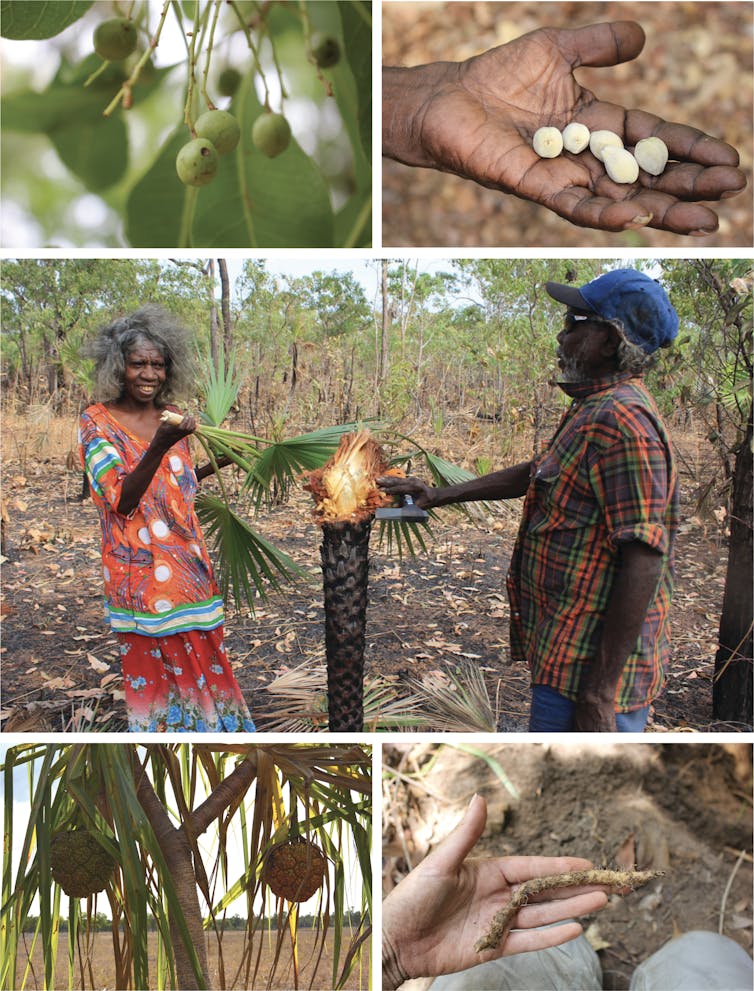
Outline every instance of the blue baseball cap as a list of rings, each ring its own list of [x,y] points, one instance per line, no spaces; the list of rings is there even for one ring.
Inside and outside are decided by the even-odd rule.
[[[594,313],[603,319],[620,321],[627,339],[650,354],[661,348],[669,347],[677,335],[679,322],[678,316],[662,286],[657,281],[634,269],[618,269],[602,275],[580,288],[551,282],[544,284],[548,294],[555,300],[583,313]]]

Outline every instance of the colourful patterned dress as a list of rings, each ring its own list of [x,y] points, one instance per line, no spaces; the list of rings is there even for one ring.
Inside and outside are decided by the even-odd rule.
[[[120,423],[103,403],[85,409],[80,421],[79,450],[102,526],[102,550],[106,619],[119,640],[130,731],[150,732],[249,731],[256,729],[225,653],[223,638],[223,604],[213,577],[211,564],[194,506],[197,484],[187,437],[169,448],[139,504],[127,517],[117,511],[124,479],[135,469],[149,446]]]

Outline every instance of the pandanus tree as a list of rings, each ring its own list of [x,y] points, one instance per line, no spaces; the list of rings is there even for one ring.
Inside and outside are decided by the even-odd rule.
[[[8,749],[4,763],[5,833],[0,926],[1,957],[0,988],[13,989],[41,986],[33,968],[41,966],[44,988],[58,987],[62,970],[71,989],[103,986],[92,966],[90,938],[102,899],[110,909],[114,968],[105,981],[117,988],[273,987],[276,972],[291,964],[286,986],[299,986],[299,905],[316,896],[312,982],[327,940],[333,948],[332,972],[326,976],[327,987],[340,988],[364,958],[370,930],[371,760],[367,749],[352,745],[269,744],[26,744]],[[228,908],[242,898],[246,920],[242,952],[230,964],[224,942]],[[19,775],[28,779],[29,810],[20,822],[14,811],[23,783]],[[64,892],[69,896],[67,947],[59,946]],[[148,938],[150,915],[156,928],[157,966],[150,968]],[[348,921],[343,916],[355,893],[358,902]],[[261,945],[271,939],[275,948],[263,958]],[[41,965],[26,950],[41,947]],[[209,942],[217,965],[210,966]]]

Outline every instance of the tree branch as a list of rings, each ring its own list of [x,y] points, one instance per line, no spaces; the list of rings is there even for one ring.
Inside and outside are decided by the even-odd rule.
[[[238,767],[217,786],[205,801],[190,814],[190,827],[194,835],[198,836],[208,828],[211,822],[220,816],[249,786],[256,776],[257,772],[257,757],[256,752],[250,751]]]

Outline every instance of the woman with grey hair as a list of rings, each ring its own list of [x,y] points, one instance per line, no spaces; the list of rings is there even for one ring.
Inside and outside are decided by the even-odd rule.
[[[101,329],[92,347],[99,401],[88,407],[81,416],[79,436],[80,454],[101,521],[106,617],[120,644],[129,727],[130,731],[253,731],[255,726],[227,658],[223,640],[224,609],[194,506],[198,481],[213,471],[211,464],[194,470],[188,440],[197,423],[189,414],[176,426],[161,421],[161,414],[192,380],[188,333],[172,315],[151,303]]]

